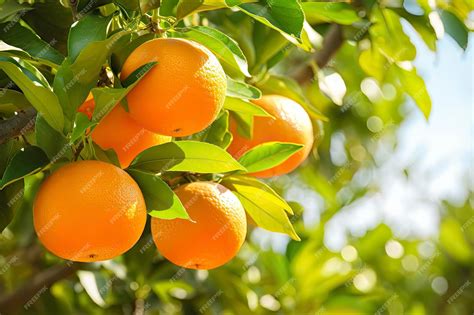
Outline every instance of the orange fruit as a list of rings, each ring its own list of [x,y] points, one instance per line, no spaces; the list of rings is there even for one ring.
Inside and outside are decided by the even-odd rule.
[[[157,134],[147,130],[134,121],[121,105],[116,105],[112,111],[105,117],[104,117],[92,132],[92,138],[94,142],[104,149],[113,149],[116,153],[123,168],[127,167],[137,155],[147,148],[171,141],[171,137]]]
[[[240,135],[237,131],[237,124],[234,119],[230,119],[230,130],[233,136],[233,140],[227,151],[237,159],[241,157],[244,153],[256,146],[263,143],[276,141],[281,142],[289,142],[305,145],[302,149],[294,154],[281,164],[269,169],[251,174],[257,177],[266,178],[286,174],[297,168],[306,158],[311,151],[314,139],[312,123],[309,116],[302,106],[290,99],[282,96],[274,95],[267,95],[253,102],[274,117],[254,117],[254,125],[252,138],[248,139]]]
[[[188,40],[170,38],[160,38],[146,42],[138,47],[129,55],[124,64],[121,73],[121,80],[126,78],[137,69],[147,63],[156,61],[157,63],[128,94],[127,98],[131,116],[148,130],[161,134],[177,137],[186,136],[203,130],[213,122],[223,105],[227,86],[225,72],[217,59],[205,46]]]
[[[113,149],[116,153],[122,168],[128,167],[135,157],[144,150],[153,146],[171,141],[171,137],[157,134],[149,131],[144,128],[135,121],[130,116],[120,104],[117,104],[108,115],[103,118],[92,132],[91,136],[94,142],[99,145],[102,149]],[[91,120],[94,109],[94,100],[88,98],[78,110],[86,114]]]
[[[152,217],[151,227],[153,239],[161,254],[176,265],[192,269],[213,269],[226,263],[236,255],[245,239],[247,228],[245,211],[237,197],[229,190],[220,184],[209,182],[194,182],[178,187],[175,192],[187,211],[192,221],[181,219],[166,220]]]
[[[58,169],[42,183],[35,200],[33,209],[34,227],[40,241],[49,251],[62,258],[74,261],[86,262],[106,260],[122,254],[132,247],[138,240],[144,230],[147,213],[143,196],[136,182],[123,170],[111,164],[99,161],[81,161],[68,164]]]
[[[90,92],[88,96],[82,105],[79,107],[77,111],[80,112],[84,113],[88,118],[90,120],[92,119],[93,113],[95,107],[95,103],[93,98],[93,94],[91,93]]]

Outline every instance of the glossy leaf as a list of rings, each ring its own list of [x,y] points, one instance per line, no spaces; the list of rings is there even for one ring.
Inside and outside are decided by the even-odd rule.
[[[286,212],[288,211],[289,205],[280,198],[276,196],[271,192],[266,189],[262,189],[260,185],[255,185],[252,179],[248,181],[246,177],[230,177],[224,179],[221,183],[228,188],[233,191],[235,195],[239,198],[246,211],[259,227],[261,227],[270,231],[283,233],[287,234],[296,240],[300,240],[293,228]]]
[[[224,108],[231,111],[247,115],[256,116],[269,117],[273,117],[269,114],[261,107],[248,101],[238,98],[231,97],[227,96],[224,103]]]
[[[232,134],[228,131],[229,125],[229,115],[228,111],[222,111],[219,115],[214,122],[210,126],[200,133],[200,140],[220,147],[226,149],[230,144],[232,140]]]
[[[16,153],[9,163],[6,169],[0,182],[0,189],[2,189],[6,186],[20,179],[37,171],[49,163],[49,160],[46,154],[39,147],[33,146],[27,146],[22,150]]]
[[[46,61],[46,63],[52,66],[57,66],[64,60],[64,56],[53,47],[57,43],[54,41],[48,43],[43,40],[30,29],[23,26],[19,23],[10,23],[6,24],[0,24],[0,29],[3,30],[0,34],[0,40],[1,40],[10,45],[21,49],[25,51],[33,58],[39,60]]]
[[[149,173],[136,170],[128,170],[129,174],[133,177],[139,186],[144,196],[148,212],[150,216],[162,219],[174,219],[178,218],[183,219],[189,219],[189,215],[181,202],[177,196],[165,182],[158,176],[152,173]]]
[[[261,97],[261,91],[257,88],[246,83],[234,80],[228,77],[227,80],[227,88],[226,95],[228,96],[246,99],[257,99]]]
[[[222,173],[240,170],[245,170],[231,155],[221,148],[208,143],[191,141],[178,141],[161,144],[150,148],[139,154],[131,164],[129,168],[158,173],[169,171],[179,171],[201,173]]]
[[[42,115],[37,115],[35,125],[35,131],[36,145],[40,147],[46,154],[51,161],[55,161],[62,158],[72,159],[72,149],[67,140],[65,136],[61,133],[53,129],[47,122]]]
[[[180,33],[174,33],[178,36],[192,40],[202,44],[214,53],[222,63],[225,68],[230,69],[247,77],[250,77],[246,58],[239,46],[237,42],[222,32],[216,29],[204,26],[195,26],[190,28],[186,32]]]
[[[257,172],[269,169],[282,163],[294,154],[303,148],[303,145],[293,143],[271,142],[267,142],[256,146],[246,152],[240,157],[239,161],[250,173]]]
[[[31,104],[45,119],[55,130],[62,132],[64,125],[64,119],[58,99],[53,92],[46,88],[35,84],[22,72],[20,68],[10,62],[0,61],[0,69],[3,70],[22,91],[27,99]]]
[[[298,1],[275,0],[261,0],[255,3],[248,3],[239,5],[238,8],[258,21],[270,27],[287,34],[295,37],[300,38],[303,26],[304,18],[304,14],[300,4]]]
[[[73,62],[67,58],[60,67],[54,79],[53,87],[56,94],[61,102],[65,115],[69,121],[73,121],[76,113],[77,109],[87,97],[91,89],[96,86],[99,75],[103,65],[110,56],[115,47],[122,45],[124,40],[129,32],[121,31],[102,41],[97,41],[89,43],[79,54],[75,61]]]
[[[69,33],[68,42],[68,57],[72,63],[74,62],[78,56],[85,47],[92,42],[98,41],[102,41],[106,39],[106,33],[107,27],[111,17],[104,17],[99,14],[88,14],[77,22],[73,24]]]

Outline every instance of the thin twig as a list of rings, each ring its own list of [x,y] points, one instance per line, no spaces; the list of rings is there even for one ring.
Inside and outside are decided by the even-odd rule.
[[[344,40],[341,26],[337,24],[332,24],[327,33],[323,41],[323,45],[321,49],[314,54],[313,59],[316,64],[319,68],[323,68],[329,63],[331,59],[338,50],[342,45]],[[301,85],[313,79],[315,74],[312,66],[308,65],[295,75],[293,76]]]
[[[36,116],[37,112],[34,108],[30,107],[20,111],[14,116],[5,120],[0,120],[0,144],[4,143],[10,139],[14,138],[19,137],[26,134],[34,129]]]

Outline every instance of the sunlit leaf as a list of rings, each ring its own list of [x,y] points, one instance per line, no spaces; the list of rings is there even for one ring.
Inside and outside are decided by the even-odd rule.
[[[157,173],[168,171],[182,171],[200,173],[220,173],[241,170],[245,170],[232,156],[220,147],[208,143],[192,141],[178,141],[161,144],[147,149],[138,155],[128,168],[135,169]]]
[[[267,142],[256,146],[246,152],[240,157],[239,161],[250,173],[257,172],[269,169],[282,163],[295,153],[302,149],[304,145],[291,143],[273,142]]]
[[[290,207],[286,204],[282,205],[282,199],[277,197],[272,193],[265,189],[254,185],[252,181],[247,181],[246,177],[230,177],[223,180],[222,184],[234,192],[234,193],[239,199],[247,212],[257,224],[259,226],[270,231],[283,233],[287,234],[296,240],[301,240],[300,239],[294,230],[284,208]]]
[[[164,219],[173,219],[178,218],[185,219],[189,219],[189,215],[187,214],[186,210],[179,199],[165,182],[158,176],[154,174],[135,170],[129,170],[129,174],[133,177],[138,184],[144,196],[149,215],[153,217]]]

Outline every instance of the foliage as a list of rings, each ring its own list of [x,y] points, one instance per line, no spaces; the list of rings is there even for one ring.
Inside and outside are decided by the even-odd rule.
[[[443,30],[465,50],[468,44],[468,17],[474,6],[468,1],[377,2],[366,0],[348,3],[287,0],[151,0],[123,0],[33,1],[0,0],[0,123],[11,121],[33,107],[37,113],[19,132],[8,138],[10,130],[0,130],[0,227],[3,231],[0,241],[0,312],[11,292],[24,292],[25,304],[10,306],[6,311],[38,314],[195,313],[233,313],[345,314],[388,313],[395,314],[472,314],[474,290],[465,280],[473,278],[473,260],[474,228],[470,200],[460,207],[446,204],[438,240],[396,240],[389,227],[381,224],[360,238],[353,238],[341,253],[329,250],[324,245],[326,223],[341,210],[377,188],[353,183],[355,174],[377,166],[374,145],[390,135],[406,115],[400,110],[409,96],[428,120],[432,104],[423,80],[412,64],[417,52],[405,30],[410,24],[430,50],[436,50],[436,42]],[[127,170],[139,184],[144,194],[150,215],[162,218],[187,218],[187,213],[170,188],[192,179],[219,181],[236,194],[257,226],[271,231],[285,233],[292,238],[282,252],[263,247],[252,232],[237,259],[222,268],[207,272],[179,269],[156,254],[148,226],[139,243],[129,252],[113,261],[75,266],[79,271],[68,279],[48,284],[31,293],[22,289],[39,271],[61,265],[61,260],[43,251],[34,235],[31,210],[35,194],[42,180],[63,163],[79,159],[97,159],[118,164],[113,151],[104,151],[90,140],[89,133],[119,100],[126,109],[125,96],[154,65],[150,63],[122,82],[118,76],[123,63],[132,50],[147,40],[164,36],[190,39],[204,45],[218,57],[228,77],[228,89],[224,108],[212,125],[202,132],[145,150],[135,159]],[[232,139],[227,126],[231,115],[237,120],[240,134],[249,137],[252,133],[253,117],[269,115],[250,101],[263,94],[277,93],[293,99],[305,107],[318,130],[315,148],[305,164],[292,174],[262,182],[245,174],[270,168],[284,160],[301,148],[291,143],[267,143],[255,148],[236,161],[225,150]],[[292,186],[316,192],[324,201],[324,211],[317,226],[307,227],[303,219],[303,210],[309,203],[286,202],[284,198]],[[96,104],[92,122],[76,111],[91,91]],[[448,279],[449,290],[440,295],[432,290],[436,279]],[[337,138],[342,139],[342,163],[330,155]],[[346,187],[351,189],[350,197],[340,197]],[[399,258],[396,253],[400,247],[405,251]]]

